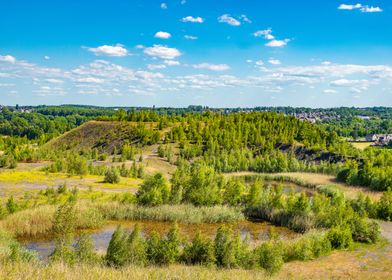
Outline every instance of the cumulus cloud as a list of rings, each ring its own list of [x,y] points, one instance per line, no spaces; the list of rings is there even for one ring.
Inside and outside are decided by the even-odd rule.
[[[106,45],[101,46],[94,48],[88,48],[88,52],[89,51],[93,53],[97,56],[103,56],[120,57],[127,56],[129,51],[120,44],[118,44],[114,46]]]
[[[161,31],[157,32],[154,36],[156,38],[164,39],[168,39],[171,38],[171,34],[167,32]]]
[[[182,55],[180,51],[179,50],[175,48],[171,48],[166,46],[160,45],[153,45],[152,47],[148,47],[144,49],[144,53],[150,56],[156,57],[168,60],[173,59]]]
[[[226,64],[217,64],[203,63],[199,63],[201,64],[197,64],[193,65],[193,68],[198,69],[204,69],[214,71],[225,71],[230,69],[230,66]]]
[[[270,47],[283,47],[287,45],[290,40],[291,39],[285,39],[283,40],[273,40],[265,44],[265,46]]]
[[[163,9],[167,9],[168,7],[166,3],[161,3],[160,8]]]
[[[45,61],[46,60],[50,60],[50,56],[44,56]]]
[[[200,17],[187,16],[187,17],[182,18],[181,21],[184,22],[202,23],[204,22],[204,19]]]
[[[198,38],[198,37],[190,35],[184,35],[184,38],[190,40],[197,40]]]
[[[16,62],[16,58],[10,55],[6,55],[4,56],[0,55],[0,62],[5,62],[14,64]]]
[[[226,23],[232,26],[240,26],[241,24],[242,23],[238,20],[234,18],[228,14],[225,14],[219,17],[218,18],[218,22],[222,23]]]

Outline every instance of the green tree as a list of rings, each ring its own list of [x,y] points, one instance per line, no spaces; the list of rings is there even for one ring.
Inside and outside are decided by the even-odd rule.
[[[161,173],[157,173],[153,175],[146,178],[144,182],[139,189],[136,195],[137,196],[137,200],[139,204],[155,206],[167,203],[169,200],[170,194],[170,190],[166,180]]]

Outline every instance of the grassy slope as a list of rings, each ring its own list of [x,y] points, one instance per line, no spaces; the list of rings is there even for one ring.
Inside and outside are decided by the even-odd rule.
[[[90,121],[68,132],[63,135],[48,142],[45,147],[49,149],[71,149],[77,151],[98,147],[100,140],[106,140],[107,143],[103,149],[107,152],[111,152],[115,146],[118,150],[124,140],[128,138],[132,127],[138,124],[134,122],[110,122]],[[154,128],[156,124],[152,123],[143,123],[148,128]]]

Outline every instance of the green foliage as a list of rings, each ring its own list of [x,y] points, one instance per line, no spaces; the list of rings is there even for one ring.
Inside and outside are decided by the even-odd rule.
[[[18,211],[18,207],[19,208],[16,202],[15,201],[13,196],[12,196],[7,200],[6,207],[6,208],[9,214],[11,214],[16,213],[14,212]]]
[[[233,233],[231,228],[225,226],[221,226],[218,230],[215,239],[215,248],[216,264],[221,267],[232,268],[237,267],[236,253],[235,246],[233,238]]]
[[[332,246],[332,248],[341,249],[347,248],[351,247],[353,243],[352,234],[351,229],[347,226],[337,226],[339,227],[334,227],[329,231],[328,236]]]
[[[383,193],[378,204],[377,209],[378,217],[380,217],[380,218],[388,221],[392,221],[392,191],[389,187],[387,191]]]
[[[72,246],[72,243],[75,230],[76,213],[75,212],[74,203],[70,202],[66,202],[58,207],[56,212],[55,212],[52,230],[51,229],[51,233],[54,238],[55,242],[55,249],[50,257],[51,261],[58,262],[56,261],[72,264],[75,262],[75,253]]]
[[[94,249],[93,242],[90,235],[86,234],[82,234],[75,245],[75,254],[76,262],[79,263],[86,263],[93,264],[98,262],[99,258]]]
[[[147,248],[145,240],[143,239],[139,225],[136,225],[134,229],[130,235],[129,235],[126,246],[127,254],[127,263],[135,265],[142,265],[142,266],[147,264]]]
[[[262,244],[256,249],[256,258],[259,265],[261,267],[264,269],[271,275],[278,272],[281,268],[282,267],[284,262],[283,259],[283,255],[281,247],[279,244],[270,241]]]
[[[105,174],[104,181],[104,182],[114,184],[118,184],[120,181],[120,173],[116,168],[112,168],[108,170],[107,170]]]
[[[107,265],[115,267],[119,267],[124,265],[126,264],[127,254],[127,237],[125,232],[121,226],[118,226],[116,230],[114,232],[108,246],[106,254],[105,259]]]
[[[205,265],[209,266],[215,263],[214,245],[211,240],[202,236],[200,232],[198,232],[192,241],[192,242],[187,244],[184,249],[183,255],[183,259],[187,264],[198,265]]]
[[[137,200],[139,204],[145,205],[149,205],[154,206],[164,204],[168,202],[170,197],[170,190],[166,180],[161,173],[157,173],[153,175],[148,177],[147,177],[139,189],[137,193]]]

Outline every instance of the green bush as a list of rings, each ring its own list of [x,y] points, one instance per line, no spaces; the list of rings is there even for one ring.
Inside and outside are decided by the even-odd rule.
[[[133,231],[130,235],[127,241],[127,253],[126,251],[127,263],[129,263],[135,265],[141,265],[143,266],[147,264],[147,249],[145,241],[142,236],[141,231],[139,225],[136,225]]]
[[[216,264],[221,267],[232,268],[237,266],[236,254],[233,239],[233,233],[232,229],[226,226],[221,226],[218,230],[215,239],[215,245],[214,243],[215,248]]]
[[[116,230],[114,232],[109,243],[106,254],[105,259],[107,265],[115,267],[119,267],[125,265],[126,261],[126,259],[127,237],[125,232],[121,226],[118,226]]]
[[[87,263],[91,264],[96,263],[98,262],[99,258],[94,249],[93,242],[90,235],[86,234],[82,234],[75,245],[75,256],[78,263]]]
[[[164,204],[169,201],[170,193],[169,187],[166,180],[161,173],[157,173],[152,176],[147,177],[144,182],[139,189],[137,193],[137,201],[139,204],[146,205],[154,206]]]
[[[377,214],[379,218],[384,220],[391,221],[392,221],[392,192],[391,188],[388,188],[388,190],[382,194],[382,196],[379,201],[377,207]]]
[[[281,268],[282,267],[284,262],[283,259],[283,253],[280,245],[276,243],[270,241],[265,243],[264,243],[255,249],[256,259],[260,267],[264,269],[271,275],[278,272]]]
[[[338,227],[334,227],[328,232],[328,237],[331,243],[332,248],[341,249],[347,248],[352,246],[351,245],[353,244],[352,233],[349,227],[347,226],[336,226]]]
[[[120,173],[117,168],[113,168],[108,169],[105,174],[104,181],[106,183],[116,184],[120,182]]]
[[[183,255],[183,259],[187,264],[198,265],[211,265],[215,262],[214,247],[213,242],[208,238],[203,237],[199,231],[191,242],[187,244],[184,249]]]

